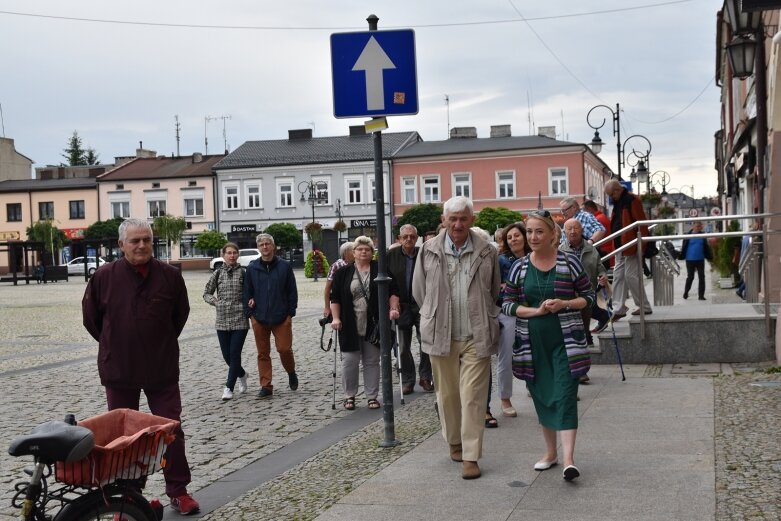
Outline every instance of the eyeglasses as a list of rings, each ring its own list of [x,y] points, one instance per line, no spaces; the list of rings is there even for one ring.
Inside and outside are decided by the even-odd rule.
[[[574,206],[574,205],[567,206],[569,207],[563,209],[562,212],[563,213],[570,211]]]
[[[541,217],[546,219],[550,219],[551,215],[549,211],[545,210],[536,210],[529,212],[529,216],[537,217]]]
[[[402,235],[398,236],[403,240],[408,239],[417,239],[417,235],[411,234],[409,235]]]

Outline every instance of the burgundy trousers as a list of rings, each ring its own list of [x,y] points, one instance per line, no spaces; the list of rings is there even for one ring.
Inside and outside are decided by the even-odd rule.
[[[166,484],[166,494],[170,497],[177,497],[187,493],[187,486],[191,480],[191,475],[185,452],[185,444],[184,433],[180,425],[174,432],[175,440],[167,447],[167,463],[163,471]],[[178,382],[160,389],[150,390],[144,389],[151,413],[155,415],[174,420],[179,421],[182,410],[180,392]],[[109,410],[124,408],[139,410],[140,395],[141,389],[128,389],[112,387],[106,387],[107,404]]]

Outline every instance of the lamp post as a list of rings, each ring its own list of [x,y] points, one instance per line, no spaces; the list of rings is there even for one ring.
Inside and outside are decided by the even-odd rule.
[[[587,123],[591,128],[595,130],[594,136],[590,144],[592,151],[598,155],[601,151],[603,143],[599,135],[599,131],[605,124],[607,120],[604,117],[600,124],[595,126],[591,123],[590,116],[594,110],[600,108],[606,109],[611,113],[612,127],[612,133],[617,139],[617,176],[619,181],[623,180],[621,176],[621,168],[623,165],[623,157],[620,136],[620,107],[617,102],[615,111],[607,105],[602,104],[592,107],[587,114]]]
[[[310,180],[308,181],[303,181],[298,184],[297,189],[301,195],[300,202],[308,202],[312,209],[312,223],[314,226],[315,220],[315,206],[320,203],[324,203],[328,201],[328,196],[326,192],[327,188],[327,182]],[[314,254],[316,249],[314,239],[310,237],[312,240],[314,282],[318,281],[318,268]]]
[[[337,216],[337,223],[342,223],[341,203],[341,199],[336,200],[335,212]],[[341,225],[337,231],[337,242],[338,246],[341,246],[341,233],[342,229]]]
[[[691,208],[695,208],[695,195],[694,191],[695,189],[693,184],[691,185],[685,185],[681,186],[678,190],[679,192],[683,193],[684,189],[689,189],[691,192]]]

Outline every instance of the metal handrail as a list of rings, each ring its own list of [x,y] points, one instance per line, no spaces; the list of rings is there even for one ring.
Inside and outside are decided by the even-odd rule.
[[[710,216],[705,217],[645,220],[636,221],[594,243],[595,248],[629,231],[637,229],[637,237],[628,243],[610,252],[601,258],[603,262],[636,245],[638,241],[645,242],[661,240],[682,239],[691,238],[691,234],[681,234],[657,236],[648,235],[643,237],[641,226],[660,224],[671,224],[689,222],[724,221],[739,220],[757,220],[777,216],[781,216],[781,212],[768,212],[759,214]],[[767,223],[763,221],[762,231],[711,232],[698,234],[698,238],[743,236],[748,235],[759,235],[763,237],[762,243],[767,245],[767,235],[781,233],[781,230],[769,230]],[[763,296],[766,331],[769,338],[772,334],[772,327],[770,319],[770,304],[767,289]],[[641,339],[645,339],[645,313],[639,313]],[[763,262],[763,277],[767,286],[769,278],[769,268],[767,262]],[[643,257],[642,248],[636,248],[638,263],[642,265]],[[641,294],[641,301],[646,300],[645,287],[641,282],[640,286]]]

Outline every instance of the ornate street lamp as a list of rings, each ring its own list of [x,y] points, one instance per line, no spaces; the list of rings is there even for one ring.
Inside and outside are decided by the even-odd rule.
[[[623,161],[620,136],[620,107],[617,102],[615,112],[609,106],[600,104],[591,108],[587,114],[587,123],[591,128],[595,130],[594,136],[590,144],[592,150],[594,154],[598,154],[602,151],[603,142],[599,135],[599,131],[605,124],[607,120],[604,117],[600,124],[596,125],[592,124],[590,117],[594,110],[600,108],[606,109],[610,112],[612,121],[612,133],[617,139],[617,176],[620,181],[622,180],[621,173],[621,168],[623,165]]]
[[[300,202],[308,202],[312,209],[312,224],[314,227],[315,221],[315,205],[328,202],[328,197],[327,192],[328,186],[326,182],[310,180],[304,181],[298,184],[297,189],[301,195]],[[318,281],[318,268],[316,263],[313,270],[314,276],[314,281]],[[316,250],[314,238],[310,237],[312,241],[313,263],[315,263],[314,252]]]
[[[747,78],[753,74],[756,61],[757,41],[745,35],[741,35],[736,37],[733,41],[726,45],[727,54],[732,70],[734,76],[743,79]]]

